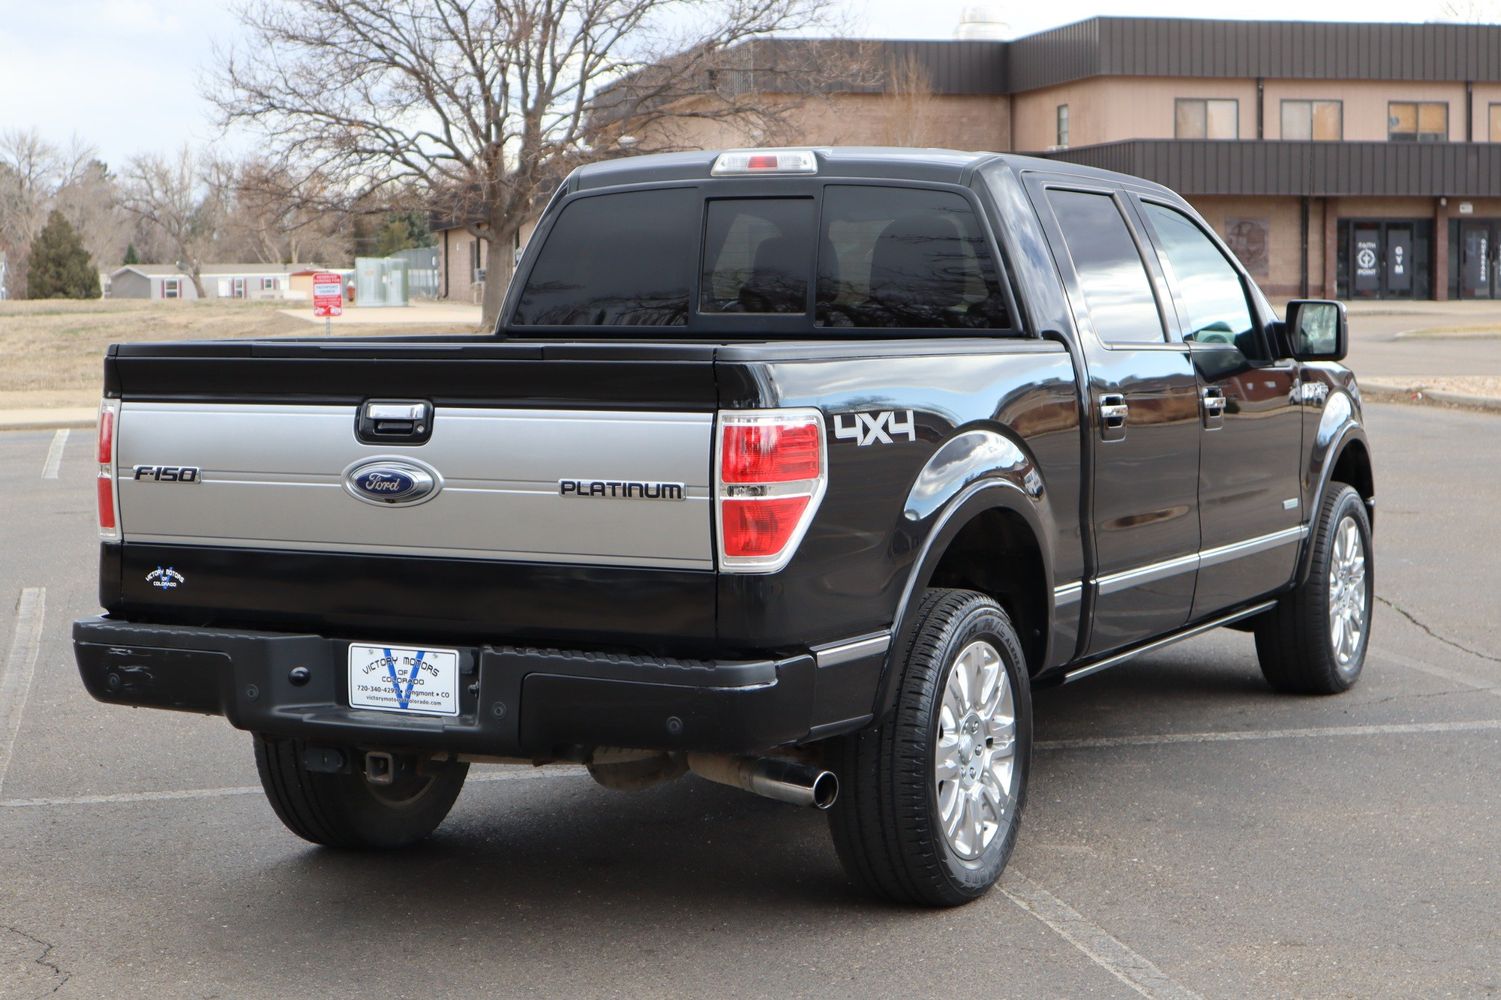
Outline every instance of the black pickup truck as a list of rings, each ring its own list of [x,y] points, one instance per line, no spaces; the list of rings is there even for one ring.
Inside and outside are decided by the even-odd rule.
[[[451,808],[471,762],[582,763],[607,788],[633,789],[690,772],[776,798],[827,809],[839,855],[853,880],[891,898],[947,906],[977,897],[997,880],[1014,845],[1030,767],[1032,686],[1075,680],[1219,625],[1252,632],[1264,676],[1281,691],[1336,693],[1353,685],[1362,667],[1372,615],[1373,474],[1340,304],[1297,300],[1281,319],[1201,217],[1168,189],[1127,176],[1010,155],[885,149],[781,149],[639,157],[578,168],[552,199],[520,263],[496,331],[478,336],[117,345],[108,352],[97,458],[103,616],[75,623],[75,653],[85,686],[101,702],[218,714],[251,734],[267,798],[290,830],[314,843],[351,848],[403,846],[432,832]]]

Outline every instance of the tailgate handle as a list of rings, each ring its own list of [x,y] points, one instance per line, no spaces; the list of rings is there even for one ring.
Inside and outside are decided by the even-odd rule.
[[[432,403],[427,401],[368,400],[357,411],[356,436],[360,442],[368,444],[423,444],[431,437],[434,416]]]

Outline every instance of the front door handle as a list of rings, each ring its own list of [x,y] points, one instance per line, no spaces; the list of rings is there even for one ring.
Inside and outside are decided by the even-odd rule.
[[[1227,402],[1223,389],[1218,386],[1209,386],[1204,388],[1201,395],[1203,407],[1203,425],[1207,430],[1222,428]]]
[[[1106,393],[1099,396],[1099,404],[1102,438],[1107,441],[1122,440],[1126,434],[1126,426],[1129,414],[1129,407],[1122,393]]]

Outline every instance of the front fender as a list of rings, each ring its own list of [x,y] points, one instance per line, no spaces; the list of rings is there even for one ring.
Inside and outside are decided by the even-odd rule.
[[[1299,582],[1306,580],[1310,565],[1317,517],[1339,459],[1351,442],[1358,441],[1369,452],[1369,443],[1362,423],[1359,403],[1343,388],[1332,388],[1327,395],[1309,451],[1304,473],[1305,522],[1311,527],[1300,557],[1297,578]]]

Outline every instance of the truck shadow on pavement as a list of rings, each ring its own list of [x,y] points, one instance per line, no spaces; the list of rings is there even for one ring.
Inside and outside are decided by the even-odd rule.
[[[302,891],[322,887],[312,898],[339,898],[351,893],[372,904],[371,918],[388,905],[433,918],[453,912],[545,924],[561,918],[537,900],[553,897],[617,920],[661,920],[664,905],[681,914],[716,911],[730,898],[744,912],[868,911],[873,903],[843,878],[822,814],[767,801],[690,776],[643,792],[623,793],[601,789],[583,774],[490,781],[478,767],[449,819],[432,839],[405,852],[351,854],[308,848],[265,868],[261,877]],[[1123,720],[1132,732],[1153,732],[1152,715],[1213,714],[1214,709],[1276,701],[1251,662],[1213,662],[1199,655],[1153,657],[1064,689],[1046,689],[1036,692],[1036,740],[1120,734]],[[1088,766],[1054,761],[1046,767]]]

